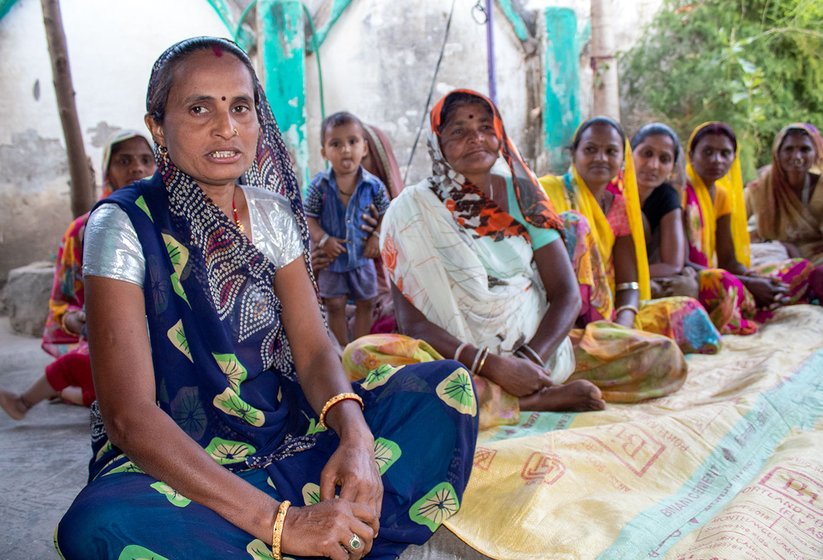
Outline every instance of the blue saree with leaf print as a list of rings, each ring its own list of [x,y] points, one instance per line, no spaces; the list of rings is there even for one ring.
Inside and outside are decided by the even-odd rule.
[[[339,443],[336,433],[321,426],[300,387],[290,348],[300,333],[286,333],[281,321],[282,306],[275,292],[278,268],[260,244],[284,252],[288,232],[277,231],[258,244],[255,217],[251,217],[253,242],[207,198],[195,181],[158,152],[158,170],[153,177],[124,188],[102,202],[92,213],[118,210],[131,225],[104,231],[108,244],[128,235],[136,236],[144,268],[142,283],[158,406],[216,462],[277,500],[288,499],[297,507],[319,502],[320,473]],[[477,407],[471,377],[458,362],[442,361],[396,368],[380,367],[352,388],[364,401],[364,416],[375,438],[374,458],[384,485],[380,529],[369,558],[396,558],[408,544],[425,542],[444,520],[456,512],[469,477],[477,435]],[[56,529],[55,545],[62,558],[172,559],[187,558],[271,558],[270,543],[259,540],[145,472],[108,439],[99,417],[92,427],[93,451],[89,483],[76,499]],[[239,182],[247,195],[257,192],[266,204],[288,214],[299,249],[287,255],[287,263],[302,257],[309,270],[308,235],[298,186],[288,156],[260,84],[255,80],[261,129],[255,161]]]

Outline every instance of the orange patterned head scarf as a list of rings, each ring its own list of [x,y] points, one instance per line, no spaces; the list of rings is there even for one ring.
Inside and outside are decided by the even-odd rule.
[[[497,107],[489,98],[477,92],[466,89],[457,89],[444,96],[435,104],[430,113],[429,148],[433,164],[433,174],[432,181],[438,186],[439,196],[446,192],[457,190],[464,191],[468,189],[477,191],[461,198],[457,203],[465,202],[465,213],[458,208],[451,209],[455,215],[471,213],[477,206],[477,201],[473,200],[480,191],[472,185],[445,160],[440,147],[440,132],[443,125],[443,110],[450,97],[459,94],[467,95],[488,106],[492,114],[494,131],[500,142],[500,151],[499,156],[510,172],[517,202],[525,220],[534,227],[555,229],[562,232],[562,221],[557,214],[534,174],[522,158],[516,147],[507,134]],[[487,204],[484,213],[489,211],[493,219],[497,213],[507,214],[495,206],[490,209]],[[471,220],[462,215],[457,221],[470,225]],[[512,232],[518,228],[516,223],[509,228]]]

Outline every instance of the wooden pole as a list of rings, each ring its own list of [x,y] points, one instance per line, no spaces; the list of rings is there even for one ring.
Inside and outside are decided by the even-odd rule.
[[[611,4],[612,0],[591,0],[591,24],[592,28],[591,49],[591,66],[594,74],[593,79],[593,114],[598,115],[604,115],[609,116],[619,121],[620,116],[617,65],[615,57],[615,42],[612,27]]]
[[[91,209],[94,199],[94,180],[89,160],[86,154],[75,102],[75,96],[70,69],[66,39],[62,22],[59,0],[41,0],[44,21],[53,74],[53,82],[66,146],[70,176],[70,194],[72,214],[76,217]]]

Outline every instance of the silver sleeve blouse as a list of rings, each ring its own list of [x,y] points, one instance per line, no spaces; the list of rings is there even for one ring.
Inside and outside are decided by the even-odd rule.
[[[90,217],[85,230],[83,260],[83,275],[97,276],[126,281],[142,287],[145,276],[145,260],[137,234],[127,214],[117,204],[106,204],[94,211]],[[279,269],[302,255],[303,243],[297,223],[287,199],[275,193],[258,188],[243,186],[243,190],[247,201],[251,223],[252,243]]]

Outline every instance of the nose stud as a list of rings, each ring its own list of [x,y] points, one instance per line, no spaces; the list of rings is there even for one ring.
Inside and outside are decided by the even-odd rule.
[[[236,127],[234,127],[233,130],[233,136],[237,136],[239,135],[238,131]]]

